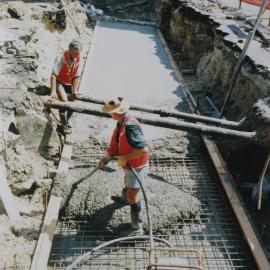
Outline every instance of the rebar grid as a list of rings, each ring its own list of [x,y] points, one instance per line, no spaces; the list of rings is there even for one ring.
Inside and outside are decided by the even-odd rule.
[[[240,230],[222,189],[207,156],[199,151],[181,155],[177,154],[174,158],[159,158],[152,155],[150,166],[150,174],[161,181],[167,181],[199,199],[202,205],[202,211],[200,217],[181,220],[167,228],[164,235],[154,235],[160,238],[167,239],[175,248],[194,249],[200,252],[204,258],[204,269],[256,269],[250,253],[241,237]],[[49,269],[63,269],[74,261],[76,257],[107,241],[121,236],[111,235],[101,231],[92,229],[86,220],[73,221],[68,217],[62,217],[58,224],[49,261]],[[148,251],[149,245],[148,241],[136,241],[116,244],[112,247],[108,247],[96,253],[91,259],[81,262],[76,269],[146,269],[149,255]],[[86,165],[93,167],[103,152],[92,154],[90,150],[81,155],[78,149],[73,157],[74,162],[78,167]],[[196,258],[186,254],[181,254],[181,258],[186,260],[191,265],[196,265]],[[157,242],[155,246],[163,246]],[[158,256],[163,257],[162,252]]]

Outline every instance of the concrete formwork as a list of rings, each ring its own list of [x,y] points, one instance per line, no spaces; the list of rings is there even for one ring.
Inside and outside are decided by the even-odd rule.
[[[164,179],[196,197],[201,201],[203,210],[199,217],[189,218],[173,222],[168,228],[169,240],[178,247],[194,248],[201,251],[206,260],[205,269],[234,269],[239,267],[245,269],[254,269],[253,261],[240,236],[239,227],[235,221],[228,202],[215,176],[215,172],[201,149],[194,143],[195,139],[184,132],[169,131],[165,129],[149,127],[144,127],[145,133],[151,145],[155,146],[155,140],[164,141],[164,148],[158,149],[163,155],[153,156],[151,166],[151,172],[157,179]],[[173,69],[156,32],[154,28],[150,27],[117,23],[113,24],[102,22],[97,25],[84,73],[84,77],[80,87],[83,94],[98,98],[106,99],[110,96],[123,96],[133,103],[145,105],[151,104],[155,107],[186,110],[187,106],[183,99],[183,95]],[[73,220],[68,217],[63,217],[58,226],[49,263],[49,269],[61,269],[71,263],[75,257],[89,250],[102,242],[117,236],[90,226],[87,220]],[[142,249],[146,244],[141,242],[118,244],[115,248],[108,248],[103,253],[96,256],[94,260],[85,261],[78,265],[77,269],[144,269],[147,256]],[[75,137],[82,138],[80,126],[90,125],[90,133],[102,140],[108,141],[115,123],[106,119],[99,119],[89,116],[84,116],[76,121]],[[73,159],[75,159],[73,170],[90,169],[102,154],[102,149],[92,144],[87,144],[87,139],[75,152]],[[166,137],[175,135],[179,136],[177,140],[167,145]],[[80,165],[76,164],[78,160],[82,161]],[[186,141],[182,146],[181,141]]]

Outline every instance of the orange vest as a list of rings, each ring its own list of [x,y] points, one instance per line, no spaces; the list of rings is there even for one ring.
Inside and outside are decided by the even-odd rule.
[[[261,6],[262,4],[262,0],[243,0],[241,1],[252,5],[258,6]],[[270,10],[270,2],[266,5],[266,9]]]
[[[134,121],[138,122],[136,118],[128,114],[127,114],[126,118],[122,124],[119,129],[119,134],[118,131],[118,127],[115,128],[111,141],[111,144],[108,150],[108,154],[111,156],[121,155],[125,155],[129,154],[135,150],[136,148],[132,147],[129,143],[125,132],[125,125],[126,125],[128,121]],[[131,167],[136,168],[142,167],[148,163],[149,161],[149,154],[145,153],[143,156],[129,160],[128,163]],[[119,135],[119,145],[117,142],[117,132]]]
[[[72,71],[71,69],[71,65],[70,60],[68,56],[68,51],[65,51],[64,54],[65,62],[61,68],[60,72],[59,73],[56,77],[57,81],[64,85],[72,85],[73,80],[77,72],[79,66],[80,58],[78,57],[75,58],[75,62]]]

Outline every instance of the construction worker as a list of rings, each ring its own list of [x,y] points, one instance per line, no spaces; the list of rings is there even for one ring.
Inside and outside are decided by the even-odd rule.
[[[79,72],[80,56],[80,52],[82,48],[80,41],[73,40],[69,45],[69,49],[59,54],[55,61],[50,81],[51,85],[51,98],[58,98],[59,100],[64,102],[70,100],[74,100],[77,96],[80,77]],[[62,127],[63,134],[71,134],[71,126],[69,121],[72,115],[72,111],[59,110],[59,114]]]
[[[131,222],[130,227],[127,231],[120,233],[123,235],[142,235],[143,233],[141,205],[139,196],[140,188],[139,183],[134,175],[127,165],[127,164],[136,170],[142,181],[144,181],[144,179],[148,173],[149,167],[149,153],[146,141],[139,123],[128,111],[128,105],[122,97],[115,97],[105,103],[102,109],[103,112],[110,114],[113,119],[117,121],[117,125],[113,133],[110,146],[106,154],[101,159],[99,163],[99,167],[102,168],[115,156],[118,160],[119,165],[123,168],[125,176],[124,180],[125,186],[122,192],[121,196],[112,196],[112,200],[123,203],[127,203],[130,205],[131,215]]]

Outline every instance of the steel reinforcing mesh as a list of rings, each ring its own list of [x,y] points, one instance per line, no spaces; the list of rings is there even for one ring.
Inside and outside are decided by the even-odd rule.
[[[200,217],[183,220],[171,225],[165,235],[154,235],[167,240],[176,248],[188,249],[199,251],[204,259],[204,269],[256,269],[252,257],[243,240],[239,227],[233,214],[208,157],[203,151],[197,152],[193,151],[185,155],[166,158],[151,157],[150,173],[163,178],[199,199],[202,204],[202,211]],[[61,217],[57,225],[49,260],[48,269],[63,269],[74,261],[76,257],[107,241],[120,237],[119,235],[109,235],[101,231],[91,229],[86,220],[73,220],[69,217]],[[80,262],[74,269],[147,269],[149,254],[148,250],[149,242],[136,240],[117,244],[97,252],[89,259]],[[195,255],[187,252],[168,254],[157,251],[157,258],[170,257],[181,259],[183,263],[192,266],[198,266],[198,261]],[[91,150],[81,152],[77,148],[72,159],[79,163],[96,164],[101,154],[90,155]],[[163,244],[155,242],[157,246],[164,246]]]

